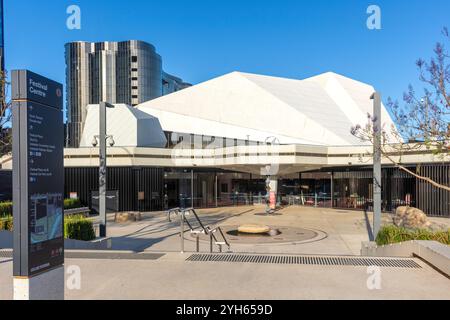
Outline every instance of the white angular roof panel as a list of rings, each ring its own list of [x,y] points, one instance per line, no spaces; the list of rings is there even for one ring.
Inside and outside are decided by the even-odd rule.
[[[342,145],[362,145],[361,141],[350,134],[351,127],[357,124],[365,125],[367,121],[367,112],[372,113],[372,102],[369,98],[375,90],[369,85],[332,73],[328,73],[304,80],[297,80],[234,72],[179,91],[141,104],[136,108],[159,119],[164,131],[168,131],[258,141],[264,141],[268,137],[277,137],[283,145],[293,143],[337,146]],[[383,105],[383,122],[390,126],[393,122]]]
[[[146,113],[124,104],[115,104],[113,108],[107,108],[107,134],[112,135],[115,142],[115,146],[120,147],[146,147],[165,148],[167,141],[158,119]],[[99,112],[98,105],[89,105],[87,108],[87,116],[83,131],[82,137],[80,143],[80,147],[92,147],[92,142],[94,137],[99,135]]]

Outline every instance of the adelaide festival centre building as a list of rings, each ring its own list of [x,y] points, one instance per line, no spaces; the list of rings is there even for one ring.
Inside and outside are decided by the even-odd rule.
[[[365,125],[373,108],[371,97],[375,90],[372,86],[334,73],[327,73],[303,80],[288,79],[235,72],[196,85],[134,106],[119,104],[107,111],[107,134],[113,137],[115,145],[108,148],[108,190],[118,196],[118,211],[152,211],[181,206],[208,207],[262,203],[266,194],[266,180],[269,176],[271,190],[276,192],[278,201],[293,204],[352,209],[370,208],[373,194],[372,161],[372,144],[365,144],[351,134],[351,128],[358,124]],[[65,148],[65,197],[76,196],[87,206],[91,206],[93,193],[98,190],[99,149],[91,144],[99,129],[99,105],[88,105],[79,148]],[[382,209],[389,212],[401,204],[414,206],[433,216],[450,216],[450,194],[397,169],[388,159],[383,159],[382,180]],[[421,174],[444,184],[450,184],[450,165],[425,148],[401,155],[393,150],[390,156],[414,171],[420,165]],[[382,106],[382,122],[385,127],[394,127],[393,122],[386,108]],[[3,167],[9,166],[4,160]]]

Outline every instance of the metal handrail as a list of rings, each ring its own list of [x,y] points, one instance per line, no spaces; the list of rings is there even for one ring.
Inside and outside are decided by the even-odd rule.
[[[230,245],[225,236],[223,232],[221,227],[219,226],[220,227],[216,227],[213,232],[216,230],[218,230],[222,237],[226,246],[227,246],[229,250],[230,249]],[[222,251],[222,245],[218,245],[220,250],[221,253]],[[217,240],[216,241],[217,243]]]
[[[188,209],[184,209],[184,211],[191,212],[195,215],[194,216],[202,229],[204,229],[202,230],[206,232],[208,231],[206,227],[203,224],[197,214],[194,208],[186,208]]]
[[[167,217],[167,219],[170,223],[171,221],[171,217],[169,216],[173,213],[177,214],[178,215],[181,210],[178,206],[177,208],[170,209],[166,211]]]
[[[217,239],[214,234],[215,231],[214,231],[208,226],[205,227],[201,221],[194,208],[187,208],[189,209],[185,209],[185,211],[192,212],[194,216],[199,224],[201,228],[205,234],[210,236],[210,252],[212,252],[212,241],[214,240],[215,243],[218,242]],[[197,243],[199,243],[199,238],[197,234]],[[197,251],[199,251],[199,244],[197,244]],[[192,227],[191,226],[191,232],[195,230]],[[185,217],[187,223],[189,224],[189,223]],[[221,251],[221,246],[220,249]]]
[[[229,250],[231,247],[225,236],[225,235],[220,227],[213,228],[204,225],[196,212],[194,208],[187,208],[183,209],[175,208],[167,211],[169,222],[170,220],[170,213],[177,213],[180,217],[180,222],[181,252],[184,252],[184,223],[186,222],[191,232],[196,234],[197,252],[199,251],[199,234],[202,233],[210,236],[210,252],[213,252],[213,240],[214,244],[218,245],[220,252],[222,252],[222,244],[219,244],[219,242],[214,234],[214,233],[218,231],[223,239],[223,241]],[[202,231],[198,232],[191,224],[186,217],[186,212],[193,214],[199,225]]]

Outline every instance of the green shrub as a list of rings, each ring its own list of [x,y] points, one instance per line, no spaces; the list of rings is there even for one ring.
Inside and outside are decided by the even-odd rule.
[[[64,227],[64,236],[66,239],[70,239],[86,241],[90,241],[96,238],[94,229],[92,221],[89,220],[82,216],[73,216],[65,218]]]
[[[437,241],[444,244],[450,245],[450,229],[446,231],[441,231],[435,232],[424,229],[418,229],[412,230],[392,225],[388,225],[383,227],[378,234],[376,241],[377,245],[384,245],[415,240],[424,240]]]
[[[68,239],[80,240],[85,241],[90,241],[96,238],[94,229],[92,221],[89,220],[82,216],[73,216],[71,217],[65,217],[64,222],[64,237]],[[0,218],[0,230],[13,231],[13,216],[8,216],[4,218]]]
[[[0,218],[0,230],[13,231],[13,216],[10,215],[3,218]]]
[[[81,201],[78,199],[65,199],[64,202],[64,209],[73,209],[82,207]]]
[[[13,214],[13,206],[12,202],[0,202],[0,218],[3,217],[9,216]]]

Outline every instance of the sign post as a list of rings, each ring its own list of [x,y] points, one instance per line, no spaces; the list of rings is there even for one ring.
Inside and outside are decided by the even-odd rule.
[[[106,201],[107,179],[107,158],[106,151],[107,153],[106,138],[106,110],[107,106],[105,102],[101,102],[99,106],[99,147],[99,210],[100,226],[99,231],[100,237],[106,237],[106,226],[107,222],[106,207]]]
[[[374,102],[373,121],[373,186],[373,236],[375,240],[381,227],[381,213],[382,191],[381,180],[382,176],[381,159],[381,97],[379,93],[375,92],[371,98]]]
[[[13,70],[12,75],[13,151],[13,199],[14,233],[13,268],[14,284],[14,300],[31,300],[64,299],[64,216],[63,207],[64,193],[63,140],[62,85],[51,80],[26,70]]]

